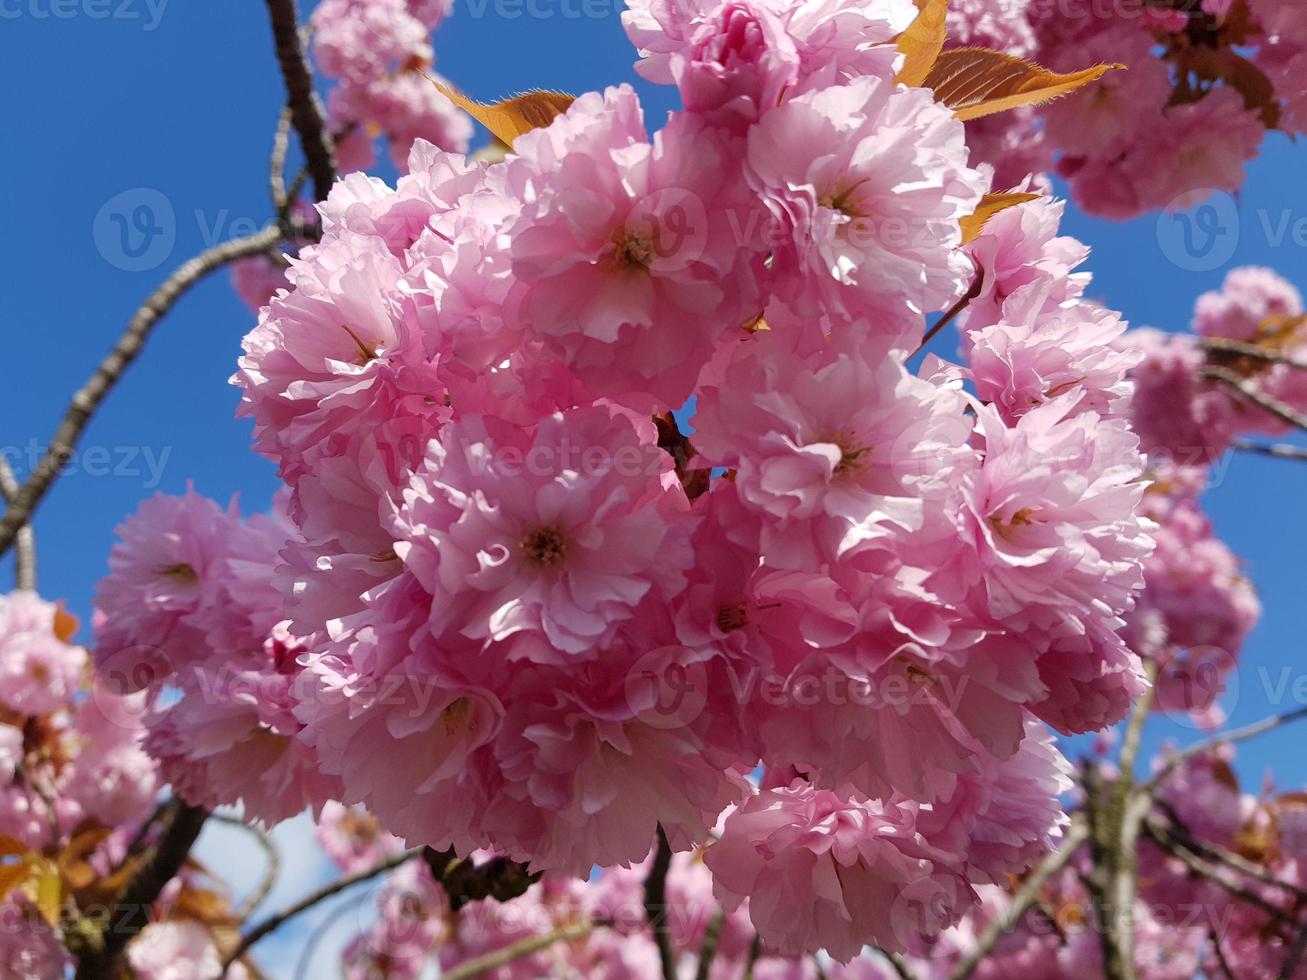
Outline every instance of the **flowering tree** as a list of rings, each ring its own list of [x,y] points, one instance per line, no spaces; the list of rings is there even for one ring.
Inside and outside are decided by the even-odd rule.
[[[1138,773],[1140,734],[1151,711],[1219,729],[1221,687],[1260,611],[1251,585],[1200,509],[1210,466],[1232,446],[1288,457],[1300,450],[1254,439],[1307,427],[1307,318],[1296,290],[1267,269],[1240,269],[1199,302],[1191,335],[1138,330],[1088,298],[1087,248],[1057,233],[1062,211],[1041,174],[1055,164],[1087,208],[1120,217],[1237,184],[1266,127],[1296,125],[1295,21],[1282,3],[1165,3],[1126,18],[1056,16],[1036,4],[927,0],[632,3],[623,19],[646,80],[677,86],[683,106],[651,135],[632,87],[477,103],[431,72],[430,30],[450,11],[426,0],[322,0],[310,19],[316,65],[335,81],[325,109],[316,96],[293,1],[267,0],[288,99],[274,145],[270,226],[185,264],[141,308],[115,350],[73,401],[48,455],[21,483],[5,469],[0,548],[17,550],[18,589],[0,601],[0,885],[7,922],[0,977],[257,977],[254,944],[321,901],[383,874],[375,920],[345,956],[351,978],[416,978],[437,961],[444,977],[947,977],[1029,975],[1304,977],[1307,796],[1239,791],[1230,746],[1296,714],[1169,752]],[[272,514],[248,516],[194,493],[148,499],[120,527],[84,651],[66,611],[37,597],[30,518],[89,419],[179,294],[224,265],[258,316],[231,381],[284,485]],[[289,909],[255,919],[265,888],[238,908],[189,852],[206,820],[234,820],[268,848],[267,828],[309,809],[342,878]],[[1116,756],[1107,737],[1075,768],[1056,739],[1125,724]],[[1184,902],[1221,910],[1219,922],[1165,922],[1155,909]],[[394,187],[363,173],[382,134],[401,176]],[[960,340],[956,362],[925,351],[946,328]],[[288,187],[285,166],[293,132],[306,163]],[[469,158],[473,118],[496,140]],[[1176,167],[1131,167],[1169,152]]]

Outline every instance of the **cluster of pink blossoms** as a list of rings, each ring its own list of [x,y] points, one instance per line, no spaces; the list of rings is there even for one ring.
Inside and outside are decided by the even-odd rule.
[[[404,169],[414,142],[420,138],[448,151],[465,152],[472,136],[471,120],[436,89],[431,33],[451,12],[453,0],[321,0],[312,14],[313,48],[320,71],[334,83],[329,96],[330,122],[334,131],[337,165],[344,171],[364,171],[374,166],[374,140],[384,133],[396,168]],[[285,259],[257,254],[232,263],[232,285],[241,298],[256,315],[286,283]],[[292,204],[291,215],[311,224],[312,210],[300,200]]]
[[[382,132],[387,136],[394,165],[404,168],[414,141],[420,138],[452,151],[465,151],[472,134],[471,121],[431,84],[434,57],[430,34],[451,11],[452,0],[321,0],[311,16],[314,55],[321,71],[335,82],[329,97],[329,116],[342,135],[337,144],[338,161],[343,170],[363,170],[371,165],[373,139]]]
[[[1269,269],[1248,266],[1230,271],[1221,289],[1203,294],[1196,304],[1191,333],[1171,334],[1145,329],[1132,331],[1122,343],[1144,355],[1132,378],[1137,386],[1131,420],[1145,452],[1153,459],[1167,459],[1182,466],[1210,466],[1242,435],[1283,435],[1292,427],[1266,406],[1281,407],[1292,413],[1307,413],[1307,326],[1302,297],[1294,286]]]
[[[64,977],[70,961],[58,915],[102,913],[120,886],[113,879],[140,854],[134,838],[153,810],[162,781],[157,764],[145,748],[145,695],[121,693],[111,681],[91,675],[87,651],[69,642],[77,623],[59,607],[21,590],[0,598],[0,846],[6,859],[4,895],[0,895],[0,977],[24,980]],[[169,884],[156,919],[128,947],[127,958],[138,980],[165,980],[218,975],[219,957],[212,934],[200,920],[188,917],[184,896],[196,875],[189,871]],[[31,861],[43,861],[53,874],[61,904],[43,914],[37,906],[38,886],[25,884],[15,869]],[[237,964],[228,976],[244,980],[246,970]]]
[[[1228,745],[1185,761],[1163,784],[1138,851],[1140,892],[1132,910],[1135,970],[1140,980],[1190,980],[1197,975],[1246,979],[1307,978],[1307,963],[1289,967],[1298,936],[1297,896],[1307,885],[1307,803],[1303,793],[1279,793],[1268,783],[1257,796],[1242,791],[1231,768],[1232,752]],[[1102,975],[1102,934],[1106,918],[1119,912],[1098,906],[1082,882],[1094,867],[1088,846],[1043,888],[1038,899],[973,972],[977,980],[1029,977],[1063,978]],[[979,905],[963,922],[931,944],[927,956],[909,958],[912,975],[925,978],[947,978],[971,949],[987,924],[1010,909],[1012,894],[1007,887],[983,886]],[[867,980],[889,980],[894,973],[859,973]],[[1176,848],[1192,857],[1190,863],[1172,853]],[[1165,754],[1154,765],[1169,764]]]
[[[353,174],[322,205],[323,240],[292,260],[288,281],[247,339],[238,377],[260,449],[276,461],[290,491],[278,562],[241,570],[216,539],[260,535],[196,501],[152,504],[178,513],[129,526],[99,602],[114,633],[165,652],[159,682],[240,653],[258,675],[296,675],[275,697],[251,694],[237,738],[198,752],[199,720],[230,708],[187,697],[169,705],[151,737],[187,798],[243,798],[253,814],[276,817],[265,788],[228,782],[270,741],[289,767],[306,750],[333,785],[280,794],[281,810],[330,798],[367,806],[388,833],[465,855],[486,849],[561,876],[642,862],[659,827],[678,852],[713,842],[704,857],[719,902],[747,913],[771,951],[854,957],[866,942],[903,949],[923,926],[893,915],[894,896],[931,892],[932,929],[945,927],[975,901],[973,886],[1022,869],[1060,835],[1067,770],[1044,724],[1072,733],[1114,724],[1144,685],[1140,662],[1115,634],[1142,581],[1151,524],[1139,516],[1142,460],[1123,417],[1133,356],[1113,349],[1120,319],[1083,301],[1082,248],[1055,235],[1059,208],[1044,200],[1003,213],[965,249],[959,224],[989,188],[989,172],[968,166],[963,126],[925,90],[896,85],[894,40],[916,16],[910,1],[763,8],[635,7],[626,18],[647,76],[679,85],[686,107],[651,137],[629,87],[583,96],[549,126],[521,136],[503,163],[475,163],[419,140],[397,187]],[[984,287],[968,318],[968,365],[908,369],[929,313],[950,306],[979,274]],[[670,414],[694,399],[693,448]],[[269,599],[258,617],[238,597]],[[101,638],[102,664],[123,645]]]
[[[1091,63],[1124,64],[1128,70],[1111,72],[1094,86],[1038,109],[986,117],[968,125],[973,157],[996,166],[995,188],[1015,187],[1027,174],[1053,170],[1067,180],[1076,203],[1090,213],[1120,220],[1163,208],[1193,206],[1213,190],[1235,191],[1243,184],[1245,164],[1255,157],[1269,128],[1299,134],[1307,124],[1307,23],[1292,0],[1176,0],[1152,2],[1082,0],[1042,3],[1013,0],[952,0],[949,17],[950,47],[986,45],[1068,73]]]
[[[308,649],[305,641],[286,632],[281,599],[271,583],[279,552],[291,532],[283,515],[242,520],[238,513],[192,493],[178,497],[159,495],[148,500],[117,530],[121,539],[110,554],[110,574],[101,581],[96,596],[95,663],[100,680],[114,692],[148,701],[138,715],[146,731],[144,747],[158,764],[161,778],[190,803],[210,807],[241,803],[247,819],[272,825],[336,795],[338,782],[320,773],[312,752],[298,737],[303,726],[295,717],[300,656]]]
[[[1307,325],[1301,296],[1293,286],[1268,269],[1251,267],[1232,270],[1220,290],[1204,293],[1197,302],[1191,333],[1166,333],[1148,328],[1131,331],[1117,342],[1119,348],[1142,358],[1130,374],[1135,387],[1130,409],[1131,424],[1150,460],[1150,483],[1144,510],[1159,526],[1156,551],[1145,562],[1146,586],[1123,634],[1134,650],[1158,666],[1156,710],[1190,717],[1207,727],[1224,720],[1218,703],[1246,638],[1260,616],[1260,606],[1237,557],[1216,537],[1198,502],[1215,467],[1239,437],[1283,434],[1291,428],[1283,416],[1307,411]]]

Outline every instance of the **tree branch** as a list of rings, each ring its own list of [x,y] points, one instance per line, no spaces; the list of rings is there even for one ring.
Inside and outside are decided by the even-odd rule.
[[[30,521],[38,505],[74,452],[84,430],[97,409],[144,347],[153,328],[188,290],[208,274],[240,258],[266,252],[280,241],[280,231],[274,224],[254,235],[229,241],[206,251],[178,268],[137,310],[120,339],[82,388],[74,394],[66,414],[40,461],[9,504],[0,521],[0,555],[4,554],[14,542],[19,530]]]
[[[287,922],[324,901],[358,884],[368,881],[422,854],[422,848],[413,848],[356,874],[343,877],[325,886],[285,909],[269,916],[245,933],[233,951],[225,957],[220,978],[226,976],[229,969],[236,962],[254,945]]]
[[[666,895],[666,882],[672,855],[671,848],[665,833],[659,824],[657,831],[657,844],[652,864],[644,882],[644,897],[645,913],[658,949],[663,980],[677,980],[677,966],[668,926],[668,913]]]
[[[1088,838],[1088,827],[1084,819],[1074,818],[1062,843],[1025,877],[1002,914],[990,922],[980,934],[975,945],[950,975],[950,980],[967,980],[992,951],[1003,936],[1018,924],[1023,916],[1038,900],[1048,882],[1067,865]]]
[[[1151,795],[1178,768],[1186,762],[1224,744],[1233,744],[1250,739],[1307,716],[1307,705],[1286,713],[1270,717],[1241,728],[1204,740],[1174,754],[1163,765],[1149,780],[1140,786],[1139,792]]]
[[[919,353],[951,322],[964,311],[971,301],[979,295],[983,286],[984,277],[983,270],[977,269],[976,273],[971,285],[967,291],[925,334],[921,342],[910,356],[914,356]]]
[[[1307,362],[1302,362],[1254,344],[1223,338],[1199,338],[1199,347],[1206,351],[1222,354],[1230,354],[1274,364],[1280,364],[1294,369],[1307,371]]]
[[[1201,857],[1176,838],[1161,834],[1153,835],[1150,828],[1150,836],[1164,851],[1180,860],[1193,873],[1218,885],[1237,898],[1254,906],[1269,916],[1280,921],[1292,921],[1292,917],[1286,912],[1265,899],[1259,894],[1228,878],[1221,867],[1210,862]]]
[[[467,961],[441,973],[442,980],[470,980],[540,951],[560,941],[572,941],[586,937],[601,924],[595,920],[583,919],[560,927],[541,935],[529,936],[498,950]]]
[[[1221,383],[1247,400],[1289,425],[1307,432],[1307,416],[1300,414],[1287,404],[1263,392],[1229,368],[1209,365],[1202,368],[1199,373],[1203,379]]]
[[[153,905],[166,885],[176,876],[185,862],[208,817],[208,810],[178,802],[157,843],[150,849],[140,867],[126,884],[108,912],[97,934],[90,937],[89,948],[81,954],[75,976],[76,980],[116,980],[121,970],[121,957],[128,943],[148,925]]]
[[[18,590],[36,591],[37,586],[37,561],[34,531],[29,523],[24,523],[17,532],[16,543],[15,585]],[[0,452],[0,498],[7,504],[13,503],[21,489],[6,457]]]
[[[1307,448],[1300,447],[1284,444],[1264,444],[1242,439],[1234,439],[1231,444],[1234,449],[1241,451],[1278,458],[1307,461]]]
[[[1279,980],[1292,980],[1307,948],[1307,925],[1303,925],[1300,929],[1294,945],[1290,950],[1279,974]]]
[[[716,955],[721,930],[724,922],[725,912],[722,907],[718,906],[706,927],[702,945],[700,949],[698,964],[696,970],[695,980],[709,980],[712,964]]]
[[[212,819],[240,830],[253,837],[265,854],[265,870],[259,885],[242,904],[236,915],[242,921],[254,912],[273,890],[280,874],[281,862],[280,854],[275,844],[267,832],[249,824],[237,817],[226,814],[213,814]]]
[[[308,169],[313,179],[316,200],[326,200],[336,176],[333,144],[327,129],[323,107],[313,87],[313,80],[302,43],[296,0],[266,0],[278,59],[285,85],[292,123],[299,134]]]
[[[273,205],[279,220],[283,222],[292,202],[287,192],[285,180],[286,161],[289,145],[289,137],[292,121],[291,110],[288,105],[282,110],[275,133],[269,168],[269,187]]]
[[[1149,835],[1155,838],[1159,835],[1176,839],[1191,851],[1205,859],[1227,867],[1257,881],[1280,889],[1302,902],[1307,904],[1307,890],[1276,876],[1268,869],[1255,864],[1242,856],[1214,843],[1196,840],[1176,824],[1174,820],[1164,820],[1156,816],[1149,816],[1145,825]]]

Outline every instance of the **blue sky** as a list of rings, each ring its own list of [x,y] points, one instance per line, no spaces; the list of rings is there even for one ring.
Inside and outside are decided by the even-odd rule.
[[[263,4],[140,0],[0,0],[0,134],[0,331],[7,368],[0,390],[0,448],[25,469],[29,454],[51,436],[71,394],[88,376],[146,294],[176,265],[216,240],[251,231],[268,219],[267,156],[282,97]],[[265,509],[276,486],[271,466],[248,450],[249,426],[233,418],[237,392],[225,382],[252,318],[221,273],[191,293],[159,328],[145,353],[88,429],[77,466],[48,496],[36,519],[44,594],[63,598],[86,620],[95,580],[104,572],[115,524],[154,491],[181,492],[191,479],[201,492],[223,500],[238,492],[247,511]],[[1187,325],[1195,298],[1235,265],[1268,264],[1307,292],[1307,149],[1273,136],[1238,197],[1218,200],[1207,271],[1195,271],[1172,219],[1151,217],[1122,225],[1094,220],[1071,208],[1063,229],[1092,245],[1093,295],[1139,324],[1179,330]],[[1293,695],[1307,696],[1307,652],[1302,630],[1307,536],[1307,464],[1241,457],[1233,459],[1206,501],[1219,530],[1244,559],[1265,605],[1265,615],[1245,652],[1238,687],[1224,701],[1236,724],[1298,706]],[[474,97],[490,98],[537,86],[577,92],[635,78],[616,0],[458,0],[458,13],[436,34],[437,68]],[[1251,787],[1271,765],[1284,788],[1307,784],[1306,726],[1275,734],[1241,749],[1238,769]],[[105,224],[106,204],[125,192],[132,201],[153,201],[165,232],[153,253],[134,260],[115,245],[115,229]],[[638,83],[652,129],[672,105],[674,92]],[[1193,736],[1185,727],[1155,723],[1148,738]],[[320,872],[301,864],[285,895]],[[9,559],[0,562],[0,589],[9,587]],[[287,840],[303,841],[304,829],[288,829]]]

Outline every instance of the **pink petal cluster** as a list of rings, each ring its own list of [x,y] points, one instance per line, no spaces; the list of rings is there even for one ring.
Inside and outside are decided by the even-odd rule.
[[[693,4],[678,1],[633,7],[626,20],[648,78],[677,84],[686,105],[650,136],[635,91],[623,86],[583,96],[498,162],[470,160],[418,139],[396,186],[352,173],[321,206],[322,238],[290,260],[286,285],[262,310],[235,375],[259,445],[286,482],[285,525],[240,517],[195,497],[151,501],[125,528],[101,591],[100,666],[152,691],[179,691],[150,714],[150,744],[182,795],[209,804],[238,799],[265,821],[332,800],[375,816],[376,834],[355,834],[334,809],[323,829],[339,862],[361,863],[387,834],[465,856],[484,850],[556,875],[640,865],[660,830],[678,854],[708,849],[691,877],[697,904],[713,889],[759,931],[776,976],[810,971],[797,956],[823,945],[845,959],[870,941],[901,949],[963,916],[980,884],[1018,873],[1059,838],[1067,771],[1045,725],[1076,733],[1113,725],[1145,685],[1139,658],[1116,636],[1143,582],[1152,526],[1141,514],[1143,459],[1125,423],[1136,356],[1113,345],[1125,325],[1085,299],[1084,247],[1056,235],[1059,207],[1042,200],[1007,210],[965,247],[960,224],[990,187],[989,170],[970,165],[965,127],[926,92],[897,85],[894,38],[916,14],[911,1]],[[341,74],[343,92],[416,45],[406,4],[379,4],[363,29],[335,2],[318,6],[320,55]],[[960,364],[913,363],[929,319],[976,286]],[[589,976],[644,970],[649,937],[627,944],[600,937],[582,947]],[[354,948],[354,971],[365,974],[391,946],[404,964],[421,957],[378,933]],[[898,924],[880,897],[916,895],[939,912],[929,923]],[[676,941],[693,944],[707,923],[684,923]],[[356,30],[375,31],[376,44],[359,52]],[[944,879],[949,901],[926,894]]]
[[[120,540],[110,554],[110,573],[98,587],[95,659],[100,678],[114,691],[148,697],[146,748],[159,761],[162,777],[189,803],[211,807],[242,801],[248,818],[274,824],[335,795],[336,783],[320,773],[312,754],[298,737],[302,726],[293,713],[299,699],[295,692],[308,642],[286,632],[281,599],[273,587],[272,572],[291,533],[283,516],[242,519],[238,512],[190,492],[183,497],[155,496],[119,528]]]
[[[89,659],[84,648],[68,643],[75,621],[58,606],[29,591],[0,596],[0,833],[37,849],[68,839],[85,820],[110,828],[142,820],[151,810],[158,787],[155,762],[142,750],[144,699],[111,691],[98,681],[87,686]]]
[[[1193,334],[1167,334],[1151,329],[1134,330],[1121,339],[1120,346],[1143,355],[1132,375],[1136,388],[1131,412],[1132,424],[1151,459],[1188,466],[1211,466],[1238,436],[1283,434],[1289,427],[1277,412],[1307,413],[1307,372],[1298,367],[1307,359],[1307,333],[1303,320],[1303,301],[1296,288],[1268,268],[1248,267],[1231,270],[1222,286],[1199,297],[1192,322]]]
[[[414,141],[420,137],[449,150],[465,151],[472,133],[470,120],[438,91],[427,76],[434,59],[429,35],[451,10],[451,0],[325,0],[317,5],[311,18],[314,55],[322,71],[337,83],[330,96],[331,121],[342,131],[341,144],[348,144],[362,132],[369,143],[375,134],[382,131],[388,136],[395,165],[403,168]],[[344,146],[345,155],[363,166],[370,164],[370,153],[352,145]]]
[[[1055,71],[1073,72],[1092,64],[1123,65],[1129,70],[1113,71],[1089,87],[1034,109],[982,117],[967,125],[974,162],[993,166],[995,188],[1015,187],[1028,175],[1054,171],[1068,182],[1073,200],[1089,213],[1123,221],[1159,209],[1188,210],[1218,191],[1236,192],[1269,129],[1301,132],[1307,115],[1307,88],[1302,67],[1307,64],[1307,40],[1299,19],[1280,0],[1254,0],[1248,4],[1212,3],[1101,4],[1094,0],[1071,0],[1058,4],[989,0],[954,1],[949,10],[949,48],[986,47],[1027,59]]]

